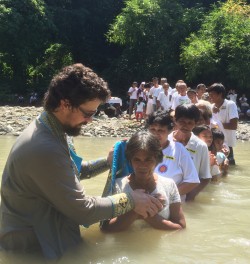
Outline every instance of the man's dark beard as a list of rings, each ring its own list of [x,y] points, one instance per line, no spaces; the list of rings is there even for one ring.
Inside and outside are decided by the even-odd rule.
[[[80,135],[81,130],[81,126],[79,127],[73,127],[66,125],[64,125],[63,128],[66,134],[70,136],[76,136]],[[85,124],[85,122],[80,125],[85,125],[88,123],[86,122]]]

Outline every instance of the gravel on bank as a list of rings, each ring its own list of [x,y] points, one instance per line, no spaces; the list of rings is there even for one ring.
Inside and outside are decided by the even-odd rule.
[[[92,122],[82,127],[81,136],[92,137],[117,137],[121,138],[125,137],[129,137],[137,131],[144,129],[144,124],[123,117],[119,118],[108,118],[105,114],[101,114],[98,118],[94,118]],[[43,107],[38,107],[2,106],[0,109],[0,135],[12,135],[17,136],[28,126],[31,121],[35,118],[43,111]],[[237,139],[247,141],[250,139],[250,121],[245,120],[245,121],[240,120],[239,125],[237,131]]]

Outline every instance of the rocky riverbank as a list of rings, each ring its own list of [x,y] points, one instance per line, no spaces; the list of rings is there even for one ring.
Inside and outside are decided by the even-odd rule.
[[[104,114],[100,113],[102,114],[98,117],[93,119],[93,121],[87,125],[82,127],[81,134],[82,136],[91,137],[117,137],[121,138],[130,136],[137,131],[144,129],[144,125],[139,123],[134,120],[130,120],[125,117],[117,118],[109,118]],[[42,107],[22,107],[2,106],[0,109],[0,135],[12,135],[17,136],[28,126],[31,121],[39,115],[42,111]],[[237,140],[250,140],[250,121],[240,121],[237,132]]]

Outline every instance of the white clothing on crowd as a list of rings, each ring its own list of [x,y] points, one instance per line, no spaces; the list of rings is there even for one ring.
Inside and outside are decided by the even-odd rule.
[[[163,89],[161,85],[160,86],[159,84],[157,88],[153,86],[152,88],[154,88],[153,91],[153,104],[156,104],[156,101],[158,96],[161,91],[163,91]]]
[[[130,99],[137,99],[137,92],[138,88],[137,87],[133,88],[135,87],[130,87],[128,91],[128,93],[132,94],[130,95]]]
[[[188,151],[190,154],[193,161],[199,177],[199,179],[207,179],[211,178],[210,167],[210,162],[208,148],[205,142],[204,142],[192,133],[191,132],[191,136],[186,146],[185,147]],[[170,141],[173,140],[173,133],[169,134],[168,138]]]
[[[162,92],[160,92],[157,98],[157,101],[159,101],[161,106],[163,109],[164,110],[170,110],[171,106],[172,106],[172,102],[171,99],[172,97],[168,92],[167,96],[164,91]]]
[[[136,112],[144,112],[145,103],[143,102],[137,102],[136,105]]]
[[[172,93],[173,89],[170,85],[168,91],[171,95]]]
[[[175,110],[178,105],[188,104],[192,102],[191,101],[187,95],[183,96],[182,97],[179,93],[178,95],[174,96],[172,103],[172,109]]]
[[[152,93],[150,93],[150,92],[152,88],[151,87],[150,91],[147,91],[146,93],[147,99],[146,114],[147,115],[148,115],[152,114],[154,110],[153,109],[153,99],[149,97],[151,95],[152,97]]]
[[[235,94],[231,94],[231,93],[227,95],[227,97],[230,101],[231,100],[236,103],[237,101],[237,96],[239,95]]]
[[[170,90],[172,96],[172,98],[175,93],[178,94],[178,93],[176,88],[172,88],[171,92]]]
[[[213,113],[213,118],[215,121],[219,121],[223,124],[224,123],[229,123],[231,119],[238,118],[240,118],[239,117],[236,104],[231,100],[229,100],[225,99],[222,105],[219,109],[219,112],[215,113]],[[222,132],[224,133],[225,139],[225,143],[230,147],[234,147],[236,144],[236,130],[232,130],[226,129],[223,127],[222,128]]]
[[[152,104],[154,104],[153,93],[154,95],[154,90],[156,89],[158,88],[156,88],[153,86],[152,86],[149,91],[149,96],[150,96],[152,100]]]
[[[177,186],[183,182],[192,183],[201,183],[198,176],[197,171],[191,158],[188,152],[182,144],[178,142],[170,141],[169,145],[163,150],[163,161],[157,165],[154,171],[160,176],[173,179]],[[185,195],[182,195],[182,200],[185,200]]]

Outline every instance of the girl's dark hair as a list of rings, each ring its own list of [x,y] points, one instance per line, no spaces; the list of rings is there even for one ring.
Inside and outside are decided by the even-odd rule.
[[[185,118],[193,120],[196,122],[198,122],[200,118],[200,112],[198,108],[198,107],[193,104],[184,104],[176,107],[175,112],[175,120],[178,121],[178,119],[183,118]]]
[[[224,140],[225,138],[224,133],[218,129],[214,128],[212,129],[213,139],[220,139]]]
[[[79,63],[65,67],[56,75],[55,75],[51,81],[47,91],[44,97],[44,106],[45,110],[52,112],[60,105],[60,100],[68,100],[71,106],[75,108],[86,102],[91,100],[98,99],[103,102],[107,100],[110,95],[110,91],[107,86],[107,83],[89,68]]]
[[[194,129],[192,131],[197,137],[199,134],[205,130],[210,130],[211,131],[210,127],[206,125],[202,125],[198,126],[194,127]]]
[[[149,132],[145,131],[141,131],[139,132],[138,132],[133,135],[132,136],[127,143],[125,152],[127,160],[130,161],[138,151],[143,150],[148,152],[154,157],[155,157],[157,164],[161,162],[163,158],[163,155],[161,146],[159,141],[154,135]]]
[[[170,115],[168,111],[166,111],[158,110],[158,111],[153,113],[149,115],[146,121],[146,128],[147,128],[151,125],[155,124],[159,124],[161,126],[166,126],[169,131],[171,131],[173,129],[174,125],[173,119]]]

